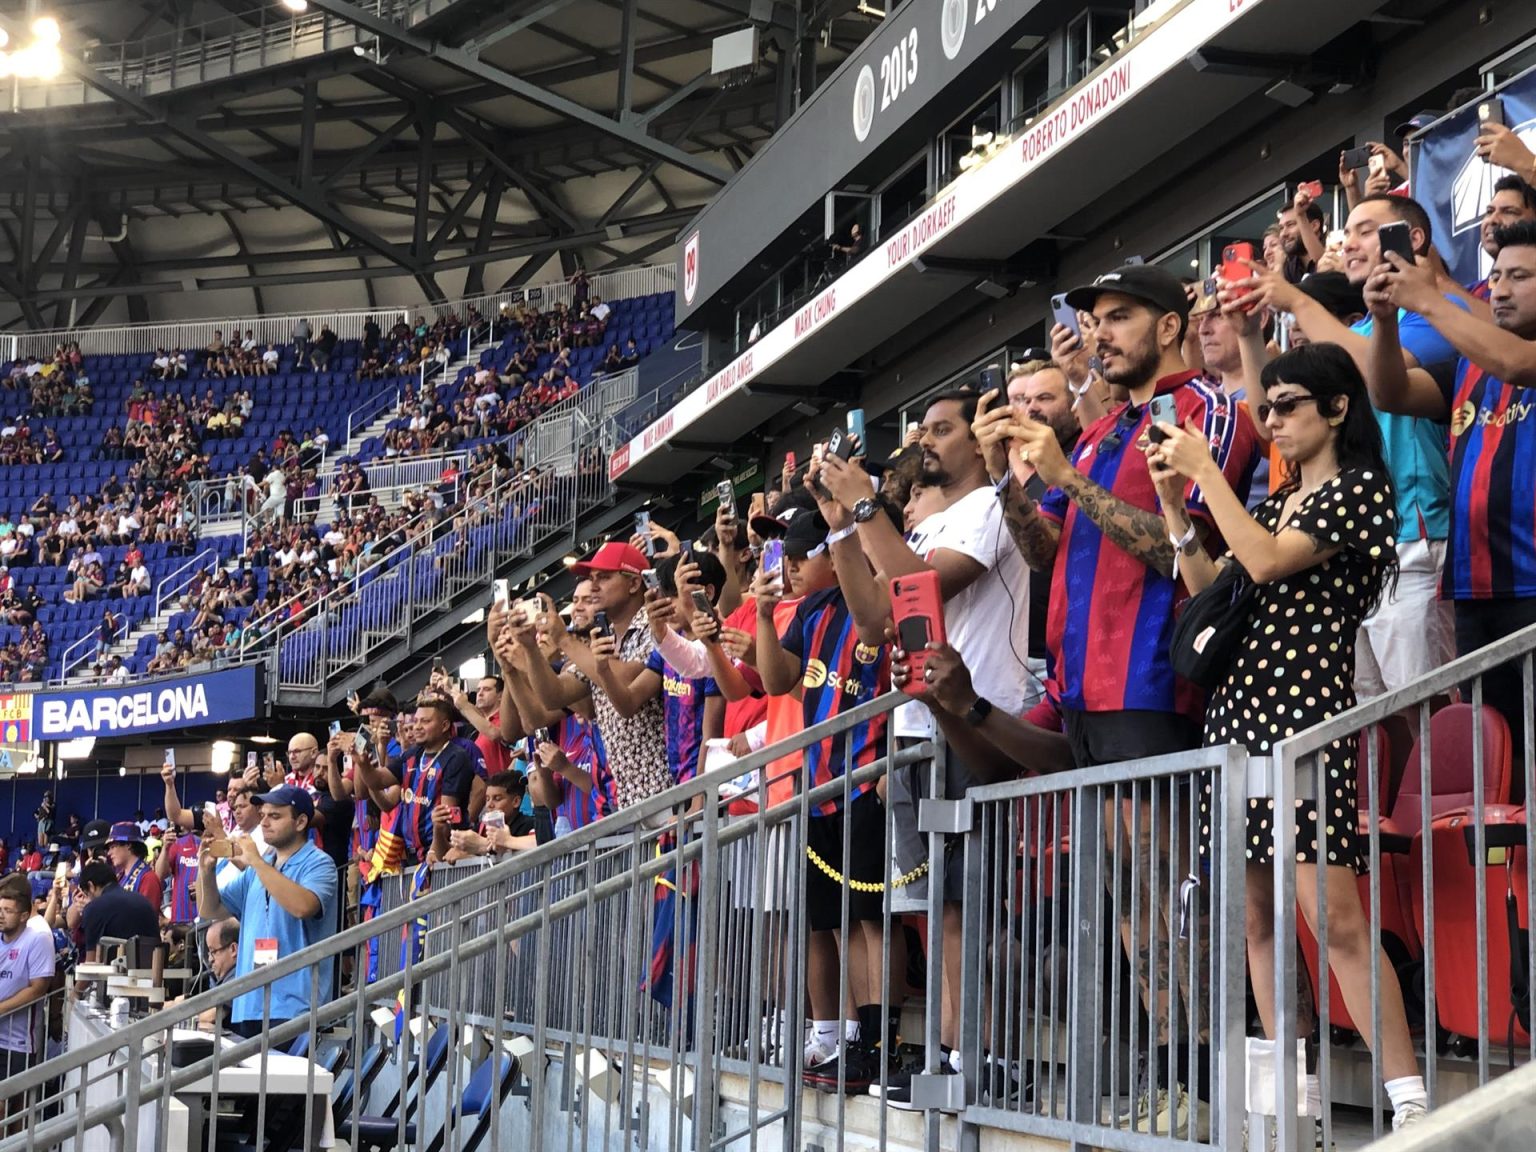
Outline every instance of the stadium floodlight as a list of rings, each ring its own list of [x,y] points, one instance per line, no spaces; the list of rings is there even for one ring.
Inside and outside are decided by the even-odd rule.
[[[211,750],[210,770],[215,774],[226,775],[231,771],[234,760],[238,752],[238,747],[234,742],[225,740],[217,740],[212,743]]]
[[[63,58],[60,50],[61,32],[58,22],[52,17],[42,16],[34,19],[30,26],[32,41],[9,52],[3,50],[9,42],[8,36],[0,35],[0,78],[7,78],[52,80],[63,72]]]
[[[290,11],[294,13],[302,13],[307,10],[308,6],[307,0],[282,0],[282,6]]]
[[[82,760],[89,759],[94,751],[95,737],[91,736],[83,736],[60,741],[57,745],[57,756],[60,761],[69,760]]]

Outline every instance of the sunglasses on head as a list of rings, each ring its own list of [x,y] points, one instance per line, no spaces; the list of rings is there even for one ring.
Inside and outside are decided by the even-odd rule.
[[[1286,418],[1293,414],[1300,405],[1310,402],[1316,402],[1318,397],[1310,395],[1294,395],[1281,398],[1271,402],[1260,403],[1257,410],[1260,422],[1266,422],[1272,413],[1282,418]]]

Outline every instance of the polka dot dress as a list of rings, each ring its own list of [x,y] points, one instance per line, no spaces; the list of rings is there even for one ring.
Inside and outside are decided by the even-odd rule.
[[[1205,719],[1205,745],[1242,744],[1254,755],[1267,755],[1275,743],[1354,706],[1355,635],[1395,548],[1395,503],[1385,474],[1349,468],[1304,496],[1282,528],[1280,524],[1288,492],[1277,493],[1254,510],[1254,518],[1273,534],[1296,529],[1309,535],[1321,550],[1336,546],[1343,549],[1326,561],[1259,587],[1252,605],[1249,630],[1226,681],[1210,696]],[[1326,864],[1360,869],[1364,866],[1357,829],[1355,740],[1332,743],[1322,754],[1326,779]],[[1274,829],[1273,800],[1249,800],[1246,853],[1250,863],[1272,862]],[[1313,801],[1297,801],[1296,858],[1309,864],[1318,862],[1317,823]],[[1209,794],[1202,802],[1203,839],[1210,842]]]

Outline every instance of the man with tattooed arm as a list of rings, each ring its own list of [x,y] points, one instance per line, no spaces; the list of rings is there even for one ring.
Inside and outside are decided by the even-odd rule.
[[[1068,294],[1067,303],[1096,317],[1093,341],[1107,383],[1129,397],[1084,431],[1069,462],[1054,429],[999,406],[977,416],[976,429],[1013,539],[1032,570],[1053,570],[1047,634],[1066,734],[1080,768],[1198,747],[1202,702],[1196,689],[1174,677],[1169,654],[1176,607],[1187,595],[1175,575],[1178,552],[1205,547],[1210,522],[1197,486],[1186,494],[1195,527],[1185,540],[1170,541],[1144,457],[1136,442],[1146,437],[1153,407],[1204,434],[1233,489],[1245,498],[1258,453],[1252,420],[1215,383],[1186,367],[1181,350],[1190,308],[1183,287],[1169,272],[1152,265],[1125,265]],[[1171,994],[1164,986],[1147,1009],[1156,1026],[1158,1083],[1142,1094],[1131,1123],[1138,1129],[1180,1134],[1190,1130],[1203,1140],[1210,1062],[1200,996],[1182,988],[1190,1025],[1200,1042],[1195,1068],[1186,1067],[1186,1029],[1174,1053]],[[1118,816],[1126,836],[1134,826],[1143,923],[1121,922],[1122,939],[1135,960],[1144,1002],[1149,1000],[1151,877],[1185,873],[1194,846],[1175,840],[1165,813],[1156,828],[1147,803],[1136,820],[1130,804]],[[1159,910],[1166,924],[1163,942],[1177,936],[1176,886],[1163,883]],[[1031,468],[1050,489],[1038,504],[1024,492]],[[1188,957],[1178,964],[1187,979]],[[1131,908],[1128,890],[1120,906]]]

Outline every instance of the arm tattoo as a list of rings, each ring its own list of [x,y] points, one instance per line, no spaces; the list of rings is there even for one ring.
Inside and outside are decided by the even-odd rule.
[[[1164,519],[1160,514],[1135,507],[1121,500],[1080,472],[1075,472],[1062,488],[1079,508],[1099,529],[1108,540],[1150,568],[1171,579],[1173,573],[1175,550],[1168,537]]]
[[[1026,496],[1015,479],[1003,491],[1003,519],[1016,546],[1029,568],[1035,571],[1047,571],[1053,565],[1060,533],[1053,523],[1040,514],[1038,505]]]

